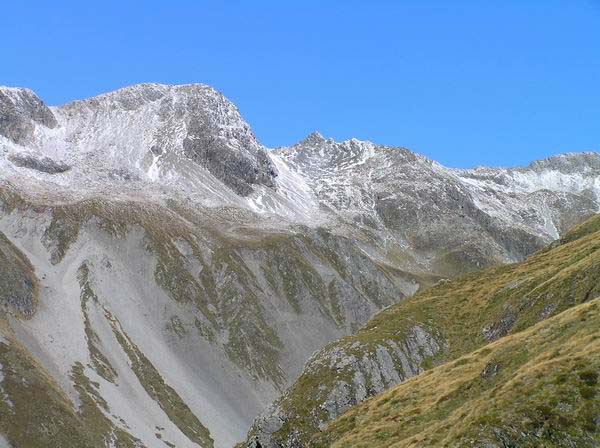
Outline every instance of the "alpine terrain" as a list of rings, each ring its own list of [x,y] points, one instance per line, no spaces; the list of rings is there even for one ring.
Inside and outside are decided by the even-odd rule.
[[[314,133],[290,148],[263,148],[231,102],[209,86],[141,84],[85,100],[50,108],[29,89],[0,87],[0,447],[232,447],[240,441],[255,447],[342,446],[404,444],[408,446],[460,445],[465,439],[489,446],[535,446],[533,436],[570,446],[598,446],[598,295],[600,261],[597,213],[600,209],[600,153],[567,153],[518,168],[450,169],[408,150],[354,140],[337,142]],[[533,390],[531,401],[522,401]]]
[[[423,446],[532,447],[536,446],[593,447],[600,445],[600,324],[600,218],[599,214],[573,230],[561,239],[522,262],[488,269],[438,284],[381,312],[357,333],[330,344],[312,356],[299,379],[271,408],[257,419],[250,434],[249,445],[266,447],[325,446]]]

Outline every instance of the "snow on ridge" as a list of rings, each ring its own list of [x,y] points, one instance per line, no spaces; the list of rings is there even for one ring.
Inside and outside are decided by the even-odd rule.
[[[12,87],[8,86],[0,85],[0,93],[3,93],[10,97],[14,101],[18,101],[21,99],[21,95],[25,94],[31,96],[36,96],[32,89],[21,87]]]
[[[195,89],[208,95],[217,96],[225,98],[222,94],[212,87],[206,84],[200,83],[178,84],[148,83],[140,83],[127,86],[111,91],[98,94],[87,98],[78,99],[59,105],[50,107],[57,109],[67,108],[72,105],[79,103],[107,102],[116,100],[128,96],[137,96],[142,97],[151,102],[155,100],[152,96],[143,96],[151,93],[165,95],[171,94],[172,95],[183,89]]]
[[[293,146],[269,151],[267,158],[280,173],[274,181],[275,187],[255,186],[255,192],[246,198],[240,198],[201,164],[192,164],[183,155],[184,140],[189,134],[189,127],[199,120],[209,126],[207,138],[217,139],[241,157],[252,158],[254,152],[264,151],[235,105],[213,88],[204,84],[171,85],[144,82],[94,97],[50,108],[59,125],[51,128],[35,124],[32,142],[25,147],[13,143],[0,136],[0,163],[3,178],[32,178],[49,188],[63,188],[87,194],[110,194],[115,190],[134,190],[151,198],[157,195],[184,196],[207,206],[232,205],[246,208],[261,214],[268,213],[288,219],[306,221],[317,214],[321,203],[349,213],[374,213],[376,190],[382,190],[390,198],[401,185],[394,178],[413,183],[415,189],[430,179],[458,182],[476,195],[489,190],[504,193],[530,193],[540,190],[574,193],[589,190],[600,199],[600,176],[594,165],[598,152],[572,153],[551,157],[522,168],[477,168],[468,170],[448,168],[422,155],[403,148],[395,148],[353,138],[339,142],[315,132]],[[61,174],[49,174],[15,166],[5,158],[13,153],[22,153],[42,159],[46,157],[58,163],[68,163],[73,169]],[[16,95],[23,91],[36,97],[30,89],[1,88]]]
[[[380,196],[389,200],[398,198],[397,190],[405,188],[429,191],[425,194],[439,194],[428,190],[427,185],[448,183],[469,192],[475,204],[486,213],[509,220],[518,219],[528,194],[544,190],[556,193],[580,194],[585,191],[591,192],[590,200],[594,198],[600,210],[600,168],[596,169],[594,159],[598,153],[572,153],[558,156],[561,162],[570,161],[570,171],[555,165],[556,156],[540,162],[533,162],[526,168],[495,168],[481,167],[471,170],[448,168],[433,160],[404,148],[394,148],[352,138],[339,143],[315,131],[293,146],[275,150],[274,154],[280,157],[308,179],[313,191],[322,203],[342,214],[351,216],[366,215],[378,220],[375,204]],[[555,224],[549,221],[542,232],[556,239],[557,232]],[[531,204],[539,215],[549,219],[546,204]],[[513,194],[524,195],[522,199],[510,198]]]

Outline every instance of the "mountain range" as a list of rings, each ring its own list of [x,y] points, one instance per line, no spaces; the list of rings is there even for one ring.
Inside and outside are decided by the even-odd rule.
[[[230,447],[243,440],[252,425],[248,443],[270,444],[279,423],[295,419],[283,405],[317,367],[329,363],[330,350],[350,359],[333,341],[359,338],[380,319],[426,295],[455,284],[447,279],[471,279],[475,271],[518,262],[569,235],[568,230],[598,213],[600,206],[600,153],[565,153],[518,168],[450,169],[411,151],[352,139],[341,143],[314,133],[290,148],[269,149],[260,144],[235,106],[213,88],[199,84],[175,86],[143,84],[60,106],[48,106],[29,89],[0,87],[0,415],[0,445],[15,446]],[[472,328],[461,349],[454,350],[444,325],[414,324],[399,341],[373,342],[341,370],[366,377],[364,387],[331,379],[319,397],[336,392],[319,405],[328,415],[303,421],[298,433],[281,435],[286,444],[307,439],[351,406],[430,367],[434,367],[520,329],[521,303],[528,290],[502,304],[506,316]],[[444,298],[443,310],[427,318],[470,322]],[[546,317],[566,310],[558,297]],[[373,369],[381,371],[379,382],[368,379]],[[315,397],[302,393],[308,404]]]

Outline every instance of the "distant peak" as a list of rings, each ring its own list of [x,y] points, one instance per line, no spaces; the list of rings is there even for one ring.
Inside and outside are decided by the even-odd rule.
[[[217,92],[214,88],[206,84],[199,83],[179,84],[144,83],[139,83],[117,89],[117,90],[100,95],[100,96],[109,95],[136,94],[142,94],[148,92],[160,92],[164,93],[171,92],[183,92],[204,91]]]
[[[299,143],[302,144],[318,144],[323,142],[327,140],[322,136],[321,132],[315,131],[314,131],[311,133]]]
[[[528,167],[529,169],[538,170],[544,170],[549,169],[564,172],[580,172],[587,169],[596,170],[600,170],[600,153],[592,151],[586,152],[573,152],[565,153],[553,156],[540,160],[532,162]]]
[[[28,88],[16,87],[0,86],[0,94],[10,101],[16,105],[25,101],[32,102],[30,101],[42,102],[39,98],[35,93],[35,92]]]
[[[0,85],[0,92],[7,94],[26,94],[35,95],[33,91],[31,89],[27,88],[17,87],[13,87]]]
[[[62,107],[68,108],[78,104],[111,103],[115,103],[126,109],[135,109],[143,105],[158,101],[168,97],[207,99],[230,103],[222,94],[212,87],[208,85],[200,83],[174,85],[155,83],[142,83],[135,84],[104,93],[88,98],[74,101],[63,105]]]

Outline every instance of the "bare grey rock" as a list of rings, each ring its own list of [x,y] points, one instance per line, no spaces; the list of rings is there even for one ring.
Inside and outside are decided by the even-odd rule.
[[[498,374],[502,366],[497,363],[491,362],[485,365],[485,367],[480,374],[481,378],[486,379],[490,378]]]
[[[7,239],[4,234],[0,231],[0,308],[7,310],[14,315],[27,318],[33,316],[37,306],[39,290],[39,281],[36,276],[31,264],[25,255]]]
[[[507,335],[516,321],[517,315],[513,313],[508,313],[499,320],[485,327],[482,331],[484,337],[486,341],[491,342],[496,340],[502,337]]]
[[[250,127],[242,120],[236,107],[223,96],[209,86],[198,84],[171,86],[156,84],[140,84],[87,100],[73,102],[60,108],[72,120],[83,120],[90,132],[103,132],[97,127],[126,126],[128,120],[139,121],[148,117],[145,132],[152,138],[144,150],[155,157],[164,158],[175,152],[180,152],[186,157],[177,164],[191,161],[203,167],[237,194],[247,196],[253,191],[253,187],[259,185],[276,188],[276,170],[264,149],[257,141]],[[117,146],[121,143],[107,135],[101,144]],[[110,122],[117,113],[125,117],[122,122]],[[78,140],[82,138],[80,129],[72,138]],[[112,129],[117,135],[125,130]]]
[[[11,154],[8,159],[17,166],[32,169],[49,174],[56,174],[68,171],[72,167],[64,162],[57,162],[48,157],[44,157],[38,158],[34,156],[25,154]]]
[[[506,169],[480,168],[469,170],[451,170],[404,148],[393,148],[355,140],[336,142],[315,133],[290,148],[277,150],[277,154],[312,180],[314,191],[321,203],[339,216],[387,241],[397,241],[409,248],[412,256],[441,275],[452,276],[501,262],[514,262],[543,247],[567,229],[597,212],[600,202],[600,188],[597,181],[600,176],[600,155],[595,152],[557,156],[523,168]]]
[[[47,106],[30,90],[26,89],[10,88],[0,87],[0,134],[8,138],[18,144],[25,144],[31,139],[34,128],[34,123],[38,123],[48,128],[53,128],[57,126],[57,122],[53,114]]]
[[[533,162],[527,167],[539,173],[550,170],[554,170],[566,173],[579,174],[586,171],[600,170],[600,160],[597,153],[593,152],[584,152],[580,153],[574,153],[555,156]]]

